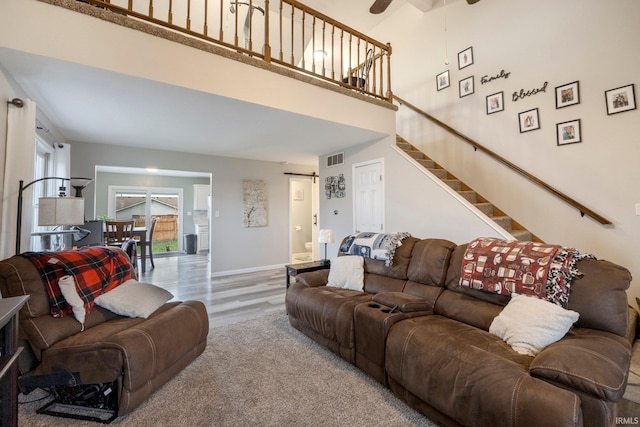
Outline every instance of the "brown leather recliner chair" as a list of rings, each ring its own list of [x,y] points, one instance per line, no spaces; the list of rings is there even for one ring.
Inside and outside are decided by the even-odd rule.
[[[36,267],[27,259],[21,256],[14,256],[0,262],[0,291],[3,297],[31,295],[19,313],[21,346],[25,348],[19,361],[21,380],[38,377],[45,383],[51,374],[66,372],[79,378],[82,384],[98,384],[115,382],[118,402],[117,415],[121,416],[130,412],[203,352],[206,346],[209,327],[207,309],[201,301],[168,302],[146,318],[132,318],[119,316],[98,306],[92,308],[85,321],[85,328],[82,332],[80,324],[72,315],[54,318],[50,313],[47,293],[42,279]]]

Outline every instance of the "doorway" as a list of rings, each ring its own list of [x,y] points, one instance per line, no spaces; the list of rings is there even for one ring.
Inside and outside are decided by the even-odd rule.
[[[290,262],[296,264],[311,261],[317,259],[317,249],[315,242],[317,242],[318,206],[318,193],[319,185],[316,179],[308,178],[299,178],[290,178],[289,185],[289,206],[290,218],[289,222],[290,236]]]
[[[183,212],[183,188],[175,188],[141,187],[123,186],[108,186],[108,216],[117,220],[135,220],[135,227],[149,227],[152,217],[158,217],[152,242],[153,254],[175,254],[183,251],[183,241],[178,237],[182,236]]]

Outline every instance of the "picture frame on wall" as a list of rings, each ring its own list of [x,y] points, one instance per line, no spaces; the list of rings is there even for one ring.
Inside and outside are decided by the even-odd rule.
[[[569,121],[560,123],[557,124],[557,144],[558,146],[582,142],[581,135],[581,120],[579,119]]]
[[[559,86],[555,88],[556,96],[556,109],[567,107],[573,105],[580,104],[579,87],[579,81],[574,82]]]
[[[449,70],[446,70],[436,76],[437,91],[443,90],[444,89],[450,86],[450,83]]]
[[[473,64],[474,63],[473,56],[473,47],[469,47],[458,53],[458,62],[459,68],[460,70]]]
[[[628,85],[605,91],[605,96],[607,108],[607,114],[610,115],[632,110],[636,109],[636,105],[634,84],[630,84]]]
[[[471,76],[466,78],[459,81],[459,97],[461,98],[470,95],[474,93],[474,76]]]
[[[504,110],[504,96],[503,92],[499,92],[494,94],[486,96],[486,103],[487,115],[495,113]]]
[[[540,129],[539,113],[538,108],[535,108],[530,110],[525,111],[518,114],[519,119],[520,133],[522,133]]]

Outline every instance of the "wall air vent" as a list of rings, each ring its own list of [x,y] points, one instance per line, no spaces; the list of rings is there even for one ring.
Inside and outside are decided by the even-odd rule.
[[[344,152],[340,153],[334,154],[333,155],[329,155],[327,158],[327,167],[330,167],[344,164]]]

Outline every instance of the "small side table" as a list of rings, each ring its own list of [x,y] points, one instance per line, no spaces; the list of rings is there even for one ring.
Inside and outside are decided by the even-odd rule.
[[[286,288],[290,287],[290,278],[295,276],[301,273],[314,271],[318,270],[329,269],[330,265],[329,261],[314,261],[310,262],[295,264],[285,265],[286,271]]]

